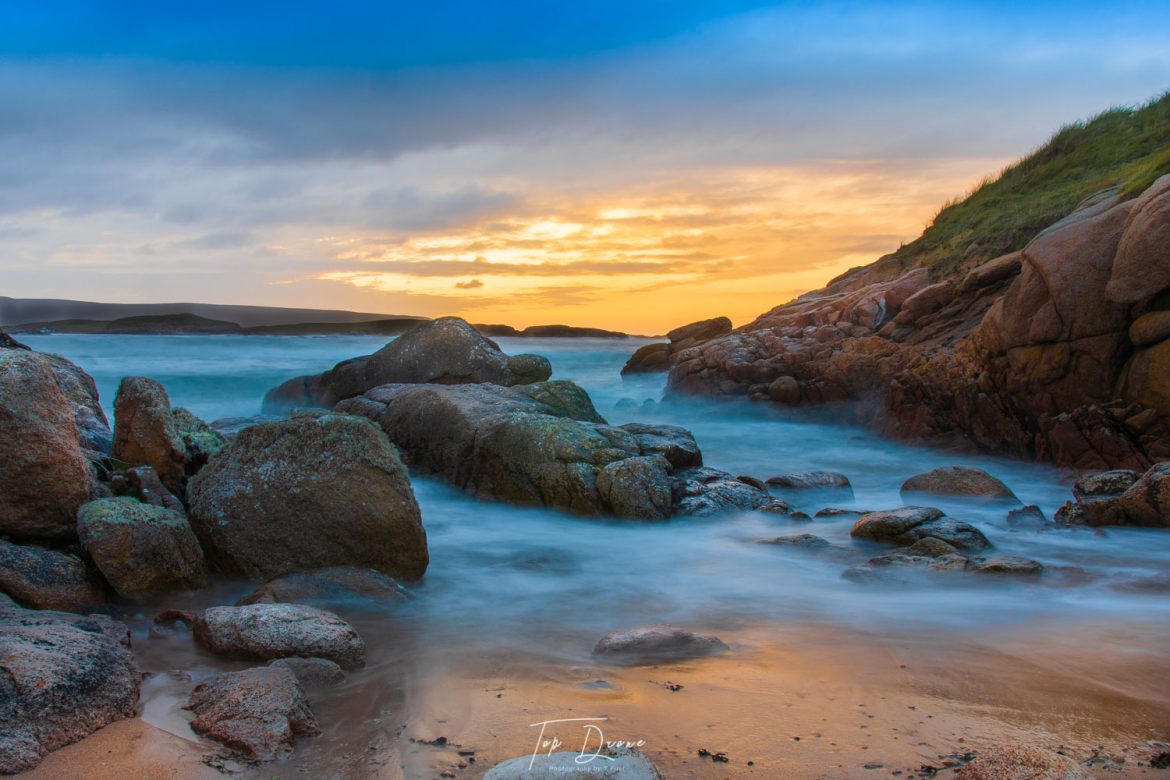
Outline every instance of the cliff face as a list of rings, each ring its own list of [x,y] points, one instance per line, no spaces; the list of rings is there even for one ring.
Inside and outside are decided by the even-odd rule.
[[[1098,193],[1014,252],[987,260],[974,251],[958,264],[927,264],[895,254],[841,276],[825,287],[772,310],[741,328],[670,355],[669,392],[747,398],[789,406],[814,407],[896,437],[929,440],[958,437],[988,450],[1041,458],[1080,468],[1143,467],[1170,456],[1170,176],[1163,176],[1135,199],[1123,200],[1117,189]]]

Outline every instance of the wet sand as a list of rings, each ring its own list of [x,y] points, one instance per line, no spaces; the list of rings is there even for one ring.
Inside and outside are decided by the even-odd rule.
[[[723,657],[648,667],[550,663],[547,659],[467,654],[456,647],[431,647],[409,659],[396,652],[372,653],[370,667],[351,676],[343,687],[313,700],[325,734],[298,742],[292,759],[240,772],[241,777],[433,778],[447,770],[460,778],[478,778],[495,762],[534,751],[539,730],[529,724],[561,718],[606,718],[587,731],[581,722],[548,725],[544,737],[562,740],[561,750],[595,749],[600,731],[606,740],[638,741],[667,778],[826,778],[915,777],[922,766],[942,767],[968,753],[1015,741],[1062,751],[1080,761],[1103,755],[1089,771],[1101,778],[1160,777],[1163,772],[1138,765],[1159,749],[1147,743],[1170,741],[1170,656],[1170,626],[1114,622],[1095,625],[1038,625],[973,634],[904,632],[878,635],[815,624],[761,626],[719,633],[733,648]],[[224,776],[201,763],[201,756],[221,752],[211,743],[177,737],[140,719],[112,725],[80,743],[50,755],[29,778],[200,778]],[[186,683],[150,686],[145,700],[148,720],[183,734],[180,703]],[[700,750],[726,754],[726,764],[698,756]]]

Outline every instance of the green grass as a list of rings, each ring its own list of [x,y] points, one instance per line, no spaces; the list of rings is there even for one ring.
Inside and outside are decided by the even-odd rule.
[[[946,204],[920,238],[900,248],[894,255],[918,265],[933,267],[944,273],[956,269],[974,244],[976,255],[987,260],[1021,248],[1040,231],[1070,213],[1084,199],[1101,190],[1117,187],[1124,198],[1136,197],[1157,178],[1170,172],[1170,92],[1139,107],[1111,109],[1089,120],[1064,127],[1035,152],[1005,169],[999,176],[988,179],[965,198]]]

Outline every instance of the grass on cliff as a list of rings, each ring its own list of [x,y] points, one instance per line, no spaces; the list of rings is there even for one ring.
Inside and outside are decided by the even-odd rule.
[[[957,268],[972,244],[978,245],[978,256],[989,259],[1021,248],[1040,231],[1070,213],[1085,198],[1107,188],[1118,187],[1124,198],[1135,197],[1160,176],[1170,173],[1170,92],[1139,107],[1111,109],[1089,120],[1064,127],[1035,152],[1005,169],[999,176],[987,180],[965,198],[945,205],[921,237],[901,247],[894,256],[946,272]]]

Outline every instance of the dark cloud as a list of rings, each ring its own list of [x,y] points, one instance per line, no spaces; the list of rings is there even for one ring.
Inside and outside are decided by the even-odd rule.
[[[456,282],[454,286],[457,289],[465,290],[482,288],[484,285],[483,281],[479,279],[473,279],[465,282]]]

